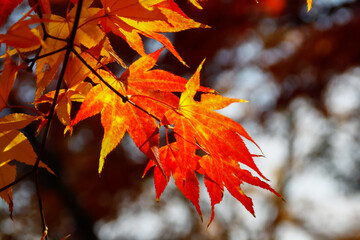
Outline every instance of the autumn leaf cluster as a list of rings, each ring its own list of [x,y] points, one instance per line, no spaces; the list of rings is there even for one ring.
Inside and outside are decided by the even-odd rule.
[[[41,161],[41,156],[53,116],[56,115],[64,127],[64,134],[72,133],[74,127],[82,121],[100,113],[104,133],[100,152],[98,173],[101,173],[107,156],[116,147],[127,132],[141,151],[148,157],[149,161],[144,174],[153,168],[157,200],[161,195],[172,176],[179,189],[194,205],[200,216],[202,216],[199,203],[199,175],[204,176],[205,185],[210,196],[212,209],[211,223],[214,216],[214,206],[221,202],[225,188],[254,216],[253,202],[243,191],[241,187],[246,183],[266,189],[279,196],[270,186],[254,162],[255,155],[251,154],[244,143],[244,139],[258,146],[240,124],[216,112],[230,104],[245,102],[240,99],[229,98],[219,95],[215,90],[200,86],[200,74],[204,61],[200,64],[197,70],[189,80],[158,68],[156,64],[161,53],[166,49],[186,67],[186,63],[170,41],[163,33],[184,31],[193,28],[209,28],[206,24],[200,23],[188,17],[173,0],[102,0],[94,5],[93,0],[70,0],[65,16],[60,16],[52,13],[50,2],[46,0],[30,1],[31,10],[8,29],[6,33],[0,35],[0,43],[6,45],[6,53],[2,56],[4,63],[0,78],[0,112],[15,107],[8,104],[8,98],[19,71],[31,71],[36,77],[36,90],[32,107],[25,108],[33,114],[17,113],[6,114],[0,120],[0,186],[6,186],[0,194],[12,210],[12,185],[16,177],[16,161],[50,170]],[[123,39],[140,57],[128,67],[123,61],[119,53],[114,51],[112,44],[108,37],[109,32]],[[32,122],[36,125],[39,136],[45,136],[40,140],[43,147],[36,154],[30,143],[21,130]],[[153,39],[165,46],[152,53],[146,53],[143,42],[143,37]],[[116,62],[124,70],[119,76],[108,69],[108,64]],[[9,2],[0,10],[8,16],[18,2]],[[72,106],[73,102],[80,102],[81,106],[74,116]],[[202,1],[190,0],[192,4],[200,10]],[[165,135],[164,144],[160,144],[160,135]],[[40,107],[49,104],[50,108]]]

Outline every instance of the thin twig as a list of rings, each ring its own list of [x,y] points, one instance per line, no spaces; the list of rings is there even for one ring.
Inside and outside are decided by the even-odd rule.
[[[73,26],[67,46],[63,64],[57,84],[53,101],[48,117],[48,121],[45,128],[43,138],[42,140],[39,154],[33,168],[35,173],[35,182],[37,191],[37,195],[39,204],[39,208],[42,222],[43,232],[47,231],[47,228],[45,220],[40,191],[39,189],[38,170],[37,170],[42,156],[44,152],[45,147],[51,124],[55,110],[55,108],[63,79],[65,74],[66,69],[70,55],[71,51],[72,51],[75,38],[77,29],[79,22],[81,12],[83,0],[79,0],[77,6],[76,13]],[[45,238],[47,240],[47,234],[46,233]]]
[[[44,131],[44,135],[42,140],[40,149],[36,161],[32,170],[26,173],[22,176],[5,186],[0,188],[0,192],[1,192],[15,185],[36,172],[41,159],[41,155],[42,155],[44,150],[53,115],[54,115],[55,107],[63,78],[68,60],[73,47],[77,26],[79,22],[81,9],[82,4],[83,0],[79,0],[78,7],[74,22],[73,29],[71,33],[70,38],[68,42],[68,46],[65,47],[39,57],[35,57],[37,61],[37,59],[51,55],[66,49],[67,51],[65,55],[64,62],[63,66],[55,92],[55,95],[53,101],[52,106],[48,115],[48,121]],[[44,33],[47,37],[51,36],[46,33],[46,32],[44,27]],[[40,48],[36,55],[40,55],[41,48]],[[6,106],[11,108],[20,107],[18,106]],[[39,10],[38,14],[41,19],[42,15]],[[35,60],[29,60],[34,62],[35,64]],[[37,109],[30,109],[35,111]],[[27,108],[22,106],[21,108]],[[46,37],[43,38],[46,39]]]
[[[65,49],[66,49],[65,47],[63,48],[47,54],[45,54],[40,57],[39,56],[42,50],[42,45],[37,52],[34,58],[30,60],[28,58],[27,62],[29,63],[31,62],[30,66],[27,68],[32,69],[35,63],[35,61],[39,59],[56,53]],[[43,31],[44,36],[43,37],[43,41],[45,42],[47,38],[50,38],[61,41],[65,41],[67,40],[63,39],[50,35],[46,30],[46,28],[44,22],[41,22],[41,26]],[[43,17],[43,15],[42,15],[39,3],[37,3],[36,9],[37,7],[37,11],[36,11],[40,19],[44,18]]]
[[[33,174],[33,170],[32,170],[28,172],[19,178],[7,185],[1,188],[0,187],[0,192],[1,192],[13,186],[22,181],[26,178]]]
[[[44,237],[44,232],[46,232],[45,237],[46,240],[48,239],[47,236],[47,230],[46,221],[45,219],[43,206],[42,201],[39,185],[38,170],[38,168],[36,168],[35,171],[34,179],[35,183],[37,196],[38,200],[39,207],[41,219],[42,224],[43,228],[43,234],[42,234]]]
[[[28,70],[31,71],[32,71],[33,68],[35,64],[35,61],[32,61],[30,65],[28,66]],[[34,58],[35,59],[37,59],[37,56],[38,58],[42,49],[42,45],[37,52]]]
[[[127,102],[140,110],[145,113],[159,122],[161,122],[161,119],[149,112],[135,103],[129,99],[129,97],[124,95],[119,92],[112,86],[101,77],[85,60],[81,57],[79,53],[77,53],[73,48],[73,52],[78,58],[94,75],[99,78],[99,80],[105,84],[109,89],[122,99],[122,100],[125,104]]]
[[[45,26],[43,22],[41,22],[41,24],[43,31],[44,35],[43,37],[43,41],[45,41],[48,36],[48,34],[46,30]],[[43,17],[39,4],[39,2],[37,2],[37,7],[36,5],[37,11],[37,13],[40,19],[44,18]],[[42,52],[42,47],[41,45],[35,56],[36,59],[40,54],[41,50]],[[35,61],[31,62],[30,66],[28,66],[28,69],[32,69],[35,63]]]
[[[129,101],[129,99],[125,96],[119,92],[102,78],[89,64],[85,61],[77,51],[73,49],[73,52],[78,58],[93,74],[98,77],[100,81],[101,81],[111,90],[117,95],[121,98],[124,103]]]
[[[26,59],[27,62],[34,62],[40,59],[50,56],[62,51],[67,49],[66,45],[65,47],[63,47],[59,49],[48,53],[40,56],[38,55],[31,59]],[[39,52],[40,54],[41,49]]]

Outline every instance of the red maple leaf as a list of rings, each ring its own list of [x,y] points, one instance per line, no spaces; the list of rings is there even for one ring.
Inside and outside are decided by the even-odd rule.
[[[246,165],[254,171],[264,179],[266,179],[257,167],[242,138],[245,138],[257,145],[240,124],[212,110],[222,108],[234,102],[243,102],[243,100],[227,98],[213,93],[204,94],[200,102],[194,100],[194,97],[199,88],[200,66],[196,72],[186,85],[186,89],[181,96],[178,107],[168,110],[165,114],[162,122],[166,127],[173,126],[176,142],[160,148],[160,156],[164,171],[168,178],[172,175],[178,187],[188,199],[192,201],[201,216],[199,204],[199,196],[198,192],[199,188],[195,172],[205,175],[205,184],[207,188],[211,199],[212,211],[211,222],[214,216],[214,205],[218,203],[222,200],[224,185],[233,196],[241,202],[250,213],[254,214],[252,200],[243,193],[240,186],[244,182],[267,189],[279,196],[281,196],[265,182],[254,176],[249,171],[242,169],[240,164]],[[155,165],[155,182],[157,194],[158,199],[168,182],[160,173]],[[196,150],[202,150],[204,154],[202,157],[196,155]],[[155,164],[150,162],[146,170]]]
[[[80,121],[99,113],[101,114],[101,122],[104,128],[104,136],[101,149],[99,165],[99,174],[103,167],[105,157],[117,146],[127,130],[136,145],[151,159],[155,160],[160,165],[158,158],[158,150],[159,142],[158,135],[159,127],[155,120],[160,120],[168,109],[175,108],[178,104],[179,98],[172,92],[180,92],[184,90],[187,80],[183,78],[162,70],[151,70],[154,66],[161,52],[161,49],[154,53],[146,55],[135,62],[117,79],[113,74],[103,70],[98,71],[105,81],[111,85],[113,89],[109,88],[94,75],[89,76],[98,84],[90,90],[81,106],[81,107],[71,125],[75,125]],[[210,92],[213,90],[206,88],[202,88],[203,91]],[[126,102],[120,95],[128,99]]]

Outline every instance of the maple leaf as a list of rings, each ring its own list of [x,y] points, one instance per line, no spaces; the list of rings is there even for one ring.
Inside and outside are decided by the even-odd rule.
[[[42,41],[40,29],[36,28],[30,29],[29,25],[39,24],[48,21],[48,19],[31,18],[30,14],[34,9],[30,9],[24,16],[8,29],[6,34],[0,34],[0,43],[4,43],[15,48],[11,51],[7,51],[7,54],[11,55],[15,54],[19,52],[22,53],[31,51],[37,49],[45,43]],[[26,19],[26,18],[30,16],[30,19]]]
[[[21,113],[13,113],[0,118],[0,166],[10,162],[11,160],[15,159],[20,162],[30,165],[34,165],[36,160],[36,155],[33,150],[31,145],[23,133],[17,130],[22,129],[34,121],[43,118],[40,116],[33,116]],[[52,172],[44,163],[40,162],[39,166],[45,168],[52,173]]]
[[[96,21],[92,21],[93,17],[97,15],[97,13],[102,9],[90,7],[94,0],[85,0],[83,3],[80,16],[79,23],[74,44],[78,46],[81,44],[88,48],[91,48],[95,46],[105,37],[105,33],[101,30]],[[77,5],[75,5],[66,17],[70,23],[71,28],[76,15],[76,9]]]
[[[120,61],[122,65],[123,63],[117,56],[114,52],[107,37],[105,37],[95,46],[86,50],[86,51],[81,52],[80,57],[86,62],[88,66],[85,65],[78,57],[73,54],[70,55],[64,77],[65,83],[69,89],[82,82],[87,77],[88,77],[91,72],[90,67],[95,70],[115,60]]]
[[[152,113],[161,118],[168,109],[178,106],[179,99],[172,92],[183,92],[188,81],[184,78],[160,69],[152,69],[155,65],[163,49],[163,47],[153,53],[143,56],[136,61],[124,72],[120,78],[126,85],[126,87],[131,98],[134,102],[145,109],[149,112]],[[212,89],[200,86],[199,91],[210,93],[216,92]],[[152,102],[156,105],[150,103]]]
[[[172,160],[173,156],[167,155],[162,161],[166,172],[167,162],[171,162],[170,166],[176,165],[176,172],[172,166],[171,168],[175,182],[182,182],[185,187],[188,181],[196,190],[198,188],[192,176],[189,172],[198,172],[205,175],[205,184],[210,195],[212,207],[212,213],[211,222],[214,216],[214,205],[220,202],[222,198],[222,194],[225,186],[233,196],[239,200],[250,213],[254,214],[254,212],[251,199],[242,192],[240,185],[245,182],[267,189],[279,196],[268,184],[251,175],[250,173],[241,168],[239,164],[244,164],[253,170],[263,178],[266,179],[254,163],[252,154],[250,154],[241,137],[243,137],[256,144],[239,123],[211,110],[222,108],[234,102],[242,102],[245,100],[222,97],[216,94],[205,94],[200,102],[195,101],[194,97],[199,88],[199,76],[203,62],[198,69],[186,85],[186,89],[181,95],[178,107],[170,110],[166,112],[162,122],[165,126],[174,125],[174,132],[176,140],[176,146],[180,157],[176,157],[177,161]],[[198,210],[198,200],[192,189],[184,188],[178,186],[185,196],[193,202],[201,216],[200,208]],[[201,158],[195,156],[195,151],[200,148],[206,155]],[[164,180],[154,182],[159,185],[156,189],[164,189]],[[158,176],[155,178],[162,178]]]
[[[2,73],[0,76],[0,87],[1,85],[0,92],[0,112],[1,112],[3,108],[7,106],[7,102],[9,94],[14,83],[19,67],[13,62],[8,54],[6,54],[6,57]]]
[[[156,40],[163,44],[178,60],[185,64],[184,60],[179,55],[170,41],[166,37],[158,33],[165,32],[176,32],[192,28],[208,27],[193,20],[186,16],[173,0],[151,0],[147,1],[133,0],[124,0],[120,1],[112,0],[102,0],[103,8],[97,15],[95,18],[99,19],[101,26],[106,33],[111,32],[123,38],[129,45],[133,49],[143,56],[145,55],[143,43],[139,34]]]
[[[10,161],[15,160],[24,163],[28,165],[34,165],[38,156],[34,152],[30,143],[27,139],[24,134],[17,130],[23,128],[32,122],[36,120],[42,118],[38,116],[32,116],[25,114],[17,113],[6,115],[6,116],[0,119],[0,184],[2,187],[7,185],[14,181],[16,176],[16,165],[9,165]],[[0,193],[0,197],[2,198],[9,204],[10,214],[12,214],[13,203],[12,202],[12,189],[11,187],[6,190]],[[38,166],[46,168],[49,172],[53,173],[46,165],[40,162]]]
[[[60,89],[57,102],[55,106],[55,111],[57,115],[59,120],[63,125],[67,126],[71,125],[70,119],[70,115],[72,106],[72,102],[82,102],[87,94],[91,88],[91,84],[86,82],[82,82],[66,90],[64,89]],[[45,94],[39,98],[35,101],[36,106],[42,103],[48,103],[52,104],[54,99],[55,91],[52,91],[46,94]],[[43,123],[38,130],[38,133],[43,126]]]
[[[65,18],[52,14],[45,14],[44,18],[48,20],[45,24],[47,34],[52,36],[51,38],[47,38],[45,42],[45,47],[42,48],[40,55],[45,55],[58,50],[65,48],[67,44],[66,40],[69,36],[74,22],[76,6],[75,5]],[[74,45],[79,46],[83,45],[87,48],[95,47],[105,36],[103,32],[95,22],[88,22],[88,18],[96,14],[100,10],[96,8],[88,8],[93,1],[85,1],[82,9]],[[65,51],[61,51],[37,60],[36,67],[37,88],[36,93],[36,99],[39,98],[44,90],[50,83],[53,79],[63,61]],[[58,39],[64,39],[62,41]]]
[[[184,90],[187,80],[183,78],[162,70],[155,69],[151,70],[154,66],[162,50],[160,49],[154,53],[143,56],[136,61],[117,79],[109,72],[102,70],[98,70],[99,74],[119,93],[131,100],[136,106],[125,101],[115,92],[109,88],[94,75],[89,76],[97,85],[90,90],[81,106],[79,111],[71,124],[73,126],[80,121],[96,114],[101,113],[101,121],[104,128],[104,136],[101,149],[99,164],[99,174],[101,171],[106,157],[119,143],[127,130],[137,146],[150,158],[160,164],[154,157],[155,157],[159,142],[158,137],[158,127],[154,118],[160,120],[166,111],[177,106],[179,99],[173,92],[179,92]],[[215,92],[211,89],[202,87],[201,90],[205,92]]]
[[[159,154],[166,178],[158,165],[156,165],[154,161],[149,161],[149,162],[143,174],[144,176],[151,167],[155,166],[154,173],[154,180],[156,192],[156,198],[158,202],[162,193],[166,187],[171,175],[173,176],[176,185],[183,194],[192,202],[199,214],[202,219],[202,214],[200,209],[199,200],[199,184],[196,175],[195,171],[190,167],[183,168],[185,167],[181,163],[185,161],[181,156],[176,142],[164,146],[159,149]],[[193,156],[195,163],[200,157],[196,155]]]
[[[65,53],[62,51],[37,60],[36,63],[36,90],[35,99],[39,98],[44,90],[50,83],[53,79],[59,68],[63,60]],[[45,24],[47,32],[54,37],[59,38],[66,39],[69,35],[71,29],[68,22],[64,18],[55,15],[51,15],[48,19],[51,20],[46,24]],[[66,42],[57,40],[52,38],[47,38],[45,42],[46,47],[42,48],[40,52],[39,56],[45,55],[63,48],[66,46]]]
[[[29,1],[34,8],[10,28],[6,34],[0,34],[0,42],[15,48],[4,55],[6,59],[0,79],[0,111],[7,106],[7,99],[19,68],[9,57],[16,52],[24,59],[24,52],[40,49],[34,58],[27,61],[31,67],[36,60],[36,89],[35,104],[52,103],[51,112],[55,111],[61,123],[66,124],[65,133],[81,121],[97,114],[101,114],[101,121],[104,131],[101,147],[98,173],[102,171],[106,157],[119,143],[127,131],[136,145],[150,160],[145,172],[153,166],[157,201],[159,199],[172,175],[179,190],[191,201],[202,219],[199,201],[199,185],[197,174],[204,174],[204,182],[211,199],[212,213],[209,225],[214,217],[214,206],[222,201],[224,187],[254,215],[252,200],[241,189],[241,184],[246,183],[266,189],[278,195],[263,179],[266,179],[257,167],[242,138],[244,138],[257,145],[240,124],[213,111],[244,100],[220,96],[213,89],[200,87],[200,72],[203,62],[189,80],[162,70],[154,68],[162,49],[150,54],[145,53],[141,35],[161,42],[180,62],[185,63],[170,41],[160,33],[181,31],[192,28],[208,27],[188,17],[173,0],[101,0],[102,8],[96,8],[93,0],[80,1],[82,8],[77,8],[78,0],[71,0],[65,16],[58,16],[51,13],[49,0]],[[16,166],[13,160],[33,166],[38,159],[28,140],[20,130],[35,120],[41,120],[39,130],[53,119],[17,113],[8,115],[0,119],[0,184],[4,186],[14,182],[16,174]],[[123,38],[129,46],[143,56],[128,67],[114,51],[106,34],[111,32]],[[42,94],[54,78],[62,64],[67,66],[62,72],[65,88]],[[110,72],[106,65],[114,60],[126,69],[119,78]],[[0,194],[9,205],[10,212],[12,212],[12,187]],[[0,7],[5,19],[20,0],[13,3],[5,2],[5,9]],[[72,121],[70,115],[73,101],[82,102],[80,109]],[[165,128],[167,140],[164,146],[159,146],[159,129]],[[41,14],[25,20],[36,6]],[[187,0],[196,7],[202,9],[199,0]],[[170,143],[167,136],[171,130],[176,140]],[[74,22],[78,23],[75,37],[71,35]],[[193,97],[201,91],[201,101],[195,101]],[[39,166],[51,171],[46,165],[40,162]],[[44,229],[42,238],[46,238],[48,230]],[[253,171],[244,170],[244,164]],[[309,11],[311,7],[311,1],[307,1]],[[64,63],[65,49],[68,54]],[[261,177],[254,176],[252,171]],[[54,97],[58,96],[56,104]]]
[[[16,48],[29,48],[33,49],[37,48],[41,45],[42,41],[40,37],[40,36],[35,35],[35,32],[31,31],[31,29],[27,26],[34,23],[38,23],[40,21],[37,19],[29,19],[31,20],[19,21],[14,24],[14,25],[9,28],[6,34],[0,34],[0,42]]]
[[[101,123],[104,128],[104,135],[101,148],[99,164],[99,173],[101,173],[106,156],[117,146],[127,130],[138,147],[143,151],[148,152],[153,144],[149,139],[151,139],[153,134],[157,132],[157,126],[154,119],[153,119],[147,114],[134,107],[127,102],[123,102],[123,100],[103,83],[101,83],[91,89],[83,102],[79,111],[71,124],[72,126],[76,124],[80,121],[96,114],[101,113]],[[123,84],[115,79],[111,81],[111,76],[106,76],[102,75],[116,90],[125,95]]]

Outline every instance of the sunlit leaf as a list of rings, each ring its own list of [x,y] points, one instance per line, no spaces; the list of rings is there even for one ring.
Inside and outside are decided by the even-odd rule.
[[[131,0],[124,0],[120,1],[112,0],[102,0],[102,2],[104,9],[96,16],[100,21],[101,26],[105,32],[111,32],[123,38],[129,45],[132,48],[140,54],[144,56],[145,52],[140,35],[142,35],[156,40],[163,44],[168,50],[182,62],[185,63],[169,40],[165,36],[159,33],[166,32],[176,32],[192,28],[206,27],[205,25],[198,23],[186,16],[173,0],[151,0],[147,1]]]

